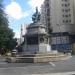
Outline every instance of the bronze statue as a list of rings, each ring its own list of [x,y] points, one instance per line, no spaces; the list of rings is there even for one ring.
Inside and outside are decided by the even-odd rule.
[[[40,13],[38,12],[38,8],[36,6],[36,12],[33,14],[32,19],[33,22],[36,23],[39,21],[40,21]]]

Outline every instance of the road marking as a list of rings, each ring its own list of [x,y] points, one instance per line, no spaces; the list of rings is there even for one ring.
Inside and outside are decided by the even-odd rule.
[[[8,64],[5,62],[0,62],[0,64]]]
[[[67,60],[71,58],[73,57],[71,56],[69,56],[63,59]]]
[[[75,75],[75,71],[71,71],[73,72],[67,72],[59,73],[55,73],[45,74],[41,74],[44,75]],[[39,73],[38,75],[40,75]]]
[[[70,56],[66,59],[68,59],[72,58],[72,56]]]
[[[49,62],[49,65],[50,63],[53,67],[57,66],[52,62]]]

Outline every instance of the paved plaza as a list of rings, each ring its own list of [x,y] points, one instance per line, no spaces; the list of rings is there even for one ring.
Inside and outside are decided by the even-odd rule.
[[[43,75],[66,75],[64,74],[69,75],[74,75],[75,73],[75,56],[72,56],[72,57],[66,60],[62,61],[55,62],[43,63],[39,63],[35,64],[31,63],[8,63],[4,62],[4,59],[0,59],[0,75],[38,75],[36,74]]]

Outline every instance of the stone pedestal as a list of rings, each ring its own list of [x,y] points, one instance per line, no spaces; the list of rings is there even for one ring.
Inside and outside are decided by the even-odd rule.
[[[45,29],[45,26],[40,23],[33,23],[29,25],[27,29],[27,34],[25,36],[25,43],[23,47],[25,53],[32,53],[30,54],[43,53],[50,52],[51,50],[50,42],[50,38],[49,33],[48,35]]]

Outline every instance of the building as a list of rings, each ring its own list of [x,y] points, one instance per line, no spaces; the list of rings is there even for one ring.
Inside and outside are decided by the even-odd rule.
[[[50,28],[50,3],[49,5],[50,1],[51,0],[45,0],[43,4],[41,6],[41,21],[45,26],[46,24],[46,31],[49,32]]]
[[[20,43],[21,45],[24,41],[24,37],[23,36],[27,33],[27,29],[25,28],[27,28],[29,24],[23,24],[21,25],[20,36]]]
[[[63,50],[67,49],[68,45],[70,45],[69,48],[70,46],[69,50],[73,49],[72,48],[73,41],[74,43],[75,41],[73,37],[75,36],[75,13],[74,15],[75,11],[75,0],[45,0],[41,8],[41,15],[42,15],[46,16],[44,17],[41,16],[42,22],[42,23],[47,22],[45,24],[48,32],[50,32],[50,28],[52,30],[51,35],[51,39],[52,43],[51,41],[52,47],[52,49],[65,49]]]
[[[65,32],[74,33],[75,32],[74,28],[75,30],[75,20],[74,22],[75,18],[74,20],[75,16],[74,14],[75,10],[74,8],[75,6],[75,1],[73,0],[45,0],[42,6],[41,7],[41,13],[42,17],[41,17],[43,24],[44,22],[46,26],[47,24],[48,29],[50,26],[52,28],[54,33],[58,32],[62,31],[60,32]]]
[[[51,14],[50,12],[51,16],[51,25],[53,29],[53,31],[54,33],[59,32],[63,32],[74,33],[75,31],[73,28],[75,28],[74,23],[74,19],[73,15],[74,17],[73,9],[74,11],[73,6],[74,5],[73,2],[75,0],[51,0]]]

